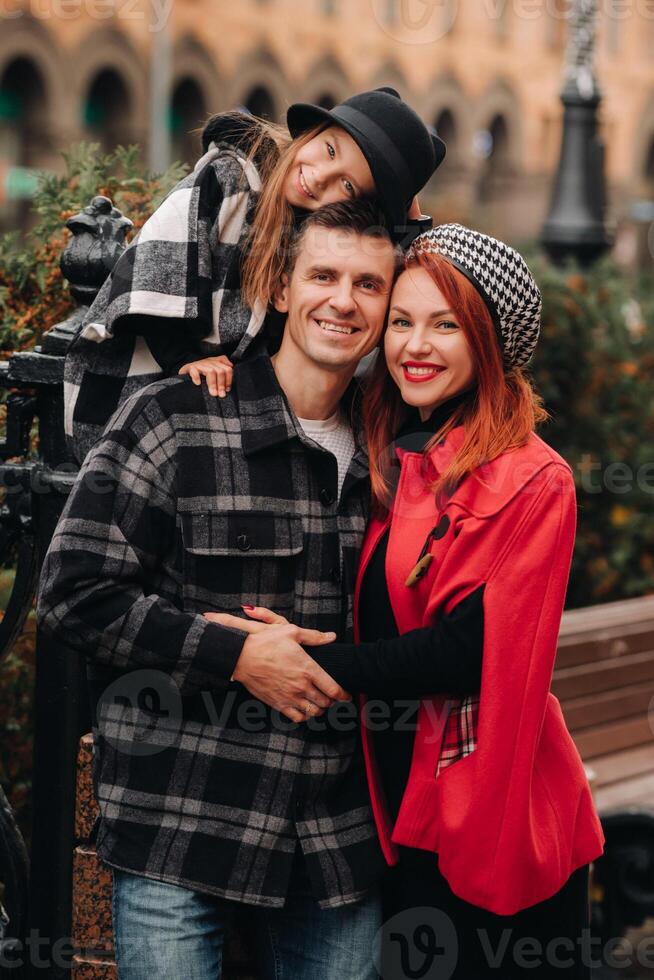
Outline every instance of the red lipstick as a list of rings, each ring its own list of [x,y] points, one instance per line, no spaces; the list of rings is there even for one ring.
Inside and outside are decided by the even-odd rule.
[[[424,383],[432,380],[446,368],[443,366],[427,362],[403,362],[402,367],[405,380],[412,383]],[[421,368],[426,373],[414,374],[409,372],[409,368]],[[427,374],[427,369],[431,369]]]

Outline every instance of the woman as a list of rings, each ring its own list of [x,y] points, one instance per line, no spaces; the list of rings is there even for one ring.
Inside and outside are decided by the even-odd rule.
[[[602,852],[603,837],[579,756],[549,688],[574,541],[576,506],[572,476],[568,464],[533,432],[546,415],[522,370],[538,340],[541,305],[539,290],[521,256],[503,243],[457,225],[445,225],[418,237],[393,290],[384,346],[367,390],[365,411],[373,494],[373,516],[364,545],[356,591],[358,645],[337,644],[308,651],[346,690],[390,701],[390,723],[379,733],[380,709],[362,711],[362,730],[371,794],[381,843],[392,870],[388,877],[382,977],[426,975],[440,950],[442,975],[467,980],[491,977],[588,977],[588,864]],[[260,624],[229,621],[252,632],[280,619],[266,609],[247,610]],[[416,699],[417,721],[409,725],[409,699]]]
[[[314,105],[294,104],[287,112],[288,131],[237,111],[213,116],[202,131],[203,155],[191,173],[175,186],[119,259],[84,320],[65,360],[65,426],[71,452],[80,462],[101,433],[109,417],[127,396],[164,374],[174,374],[185,363],[203,360],[189,372],[196,384],[204,373],[214,394],[222,381],[220,354],[240,359],[261,329],[270,297],[281,275],[293,226],[302,214],[334,202],[362,196],[375,197],[399,240],[406,236],[415,214],[408,218],[415,196],[442,162],[446,147],[392,88],[383,88],[354,96],[330,111]]]

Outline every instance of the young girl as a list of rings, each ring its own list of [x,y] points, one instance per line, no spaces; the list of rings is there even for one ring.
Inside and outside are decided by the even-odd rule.
[[[376,698],[374,717],[362,711],[362,732],[372,801],[382,846],[392,868],[385,885],[386,926],[381,976],[406,976],[408,967],[461,980],[589,977],[588,864],[602,853],[603,836],[580,759],[550,685],[575,536],[576,506],[570,466],[533,432],[547,416],[522,370],[536,346],[540,323],[541,295],[522,257],[501,242],[457,225],[446,225],[416,238],[392,295],[382,357],[376,363],[365,399],[374,513],[364,543],[355,597],[359,644],[310,647],[308,652],[345,690]],[[268,627],[208,613],[208,617],[250,631]],[[268,624],[281,620],[268,610],[254,609],[247,615]],[[306,717],[322,713],[306,703]]]
[[[367,196],[377,199],[398,241],[406,237],[416,213],[409,214],[415,197],[444,159],[445,146],[393,89],[384,88],[356,95],[330,111],[317,106],[295,103],[287,112],[288,131],[237,111],[211,117],[202,134],[203,154],[190,174],[178,183],[124,251],[84,319],[82,326],[66,357],[64,385],[65,427],[71,452],[80,463],[124,398],[157,378],[177,372],[182,365],[201,359],[201,363],[185,369],[196,382],[205,374],[213,393],[224,387],[221,354],[240,359],[261,330],[270,297],[282,273],[290,235],[301,215],[333,202]]]

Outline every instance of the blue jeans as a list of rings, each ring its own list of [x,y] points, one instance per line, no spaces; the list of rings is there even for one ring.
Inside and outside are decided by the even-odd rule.
[[[119,980],[220,980],[225,932],[229,928],[236,910],[244,907],[223,899],[114,869],[113,874],[113,929]],[[321,910],[311,895],[306,873],[293,875],[284,909],[249,907],[262,980],[375,980],[378,976],[373,964],[373,946],[382,923],[380,899],[376,891],[362,902],[335,909]]]

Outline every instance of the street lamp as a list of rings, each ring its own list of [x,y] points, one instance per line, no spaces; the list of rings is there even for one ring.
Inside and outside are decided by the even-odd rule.
[[[563,130],[560,158],[549,212],[540,240],[554,263],[561,263],[573,256],[583,265],[591,264],[610,248],[611,242],[605,220],[604,151],[597,130],[598,108],[602,99],[593,69],[597,0],[573,0],[569,39],[565,60],[565,78],[561,99],[564,107]]]
[[[170,164],[171,150],[170,113],[172,62],[171,40],[166,21],[157,24],[155,7],[153,3],[150,30],[152,41],[150,67],[150,108],[149,169],[155,172],[164,172]]]

